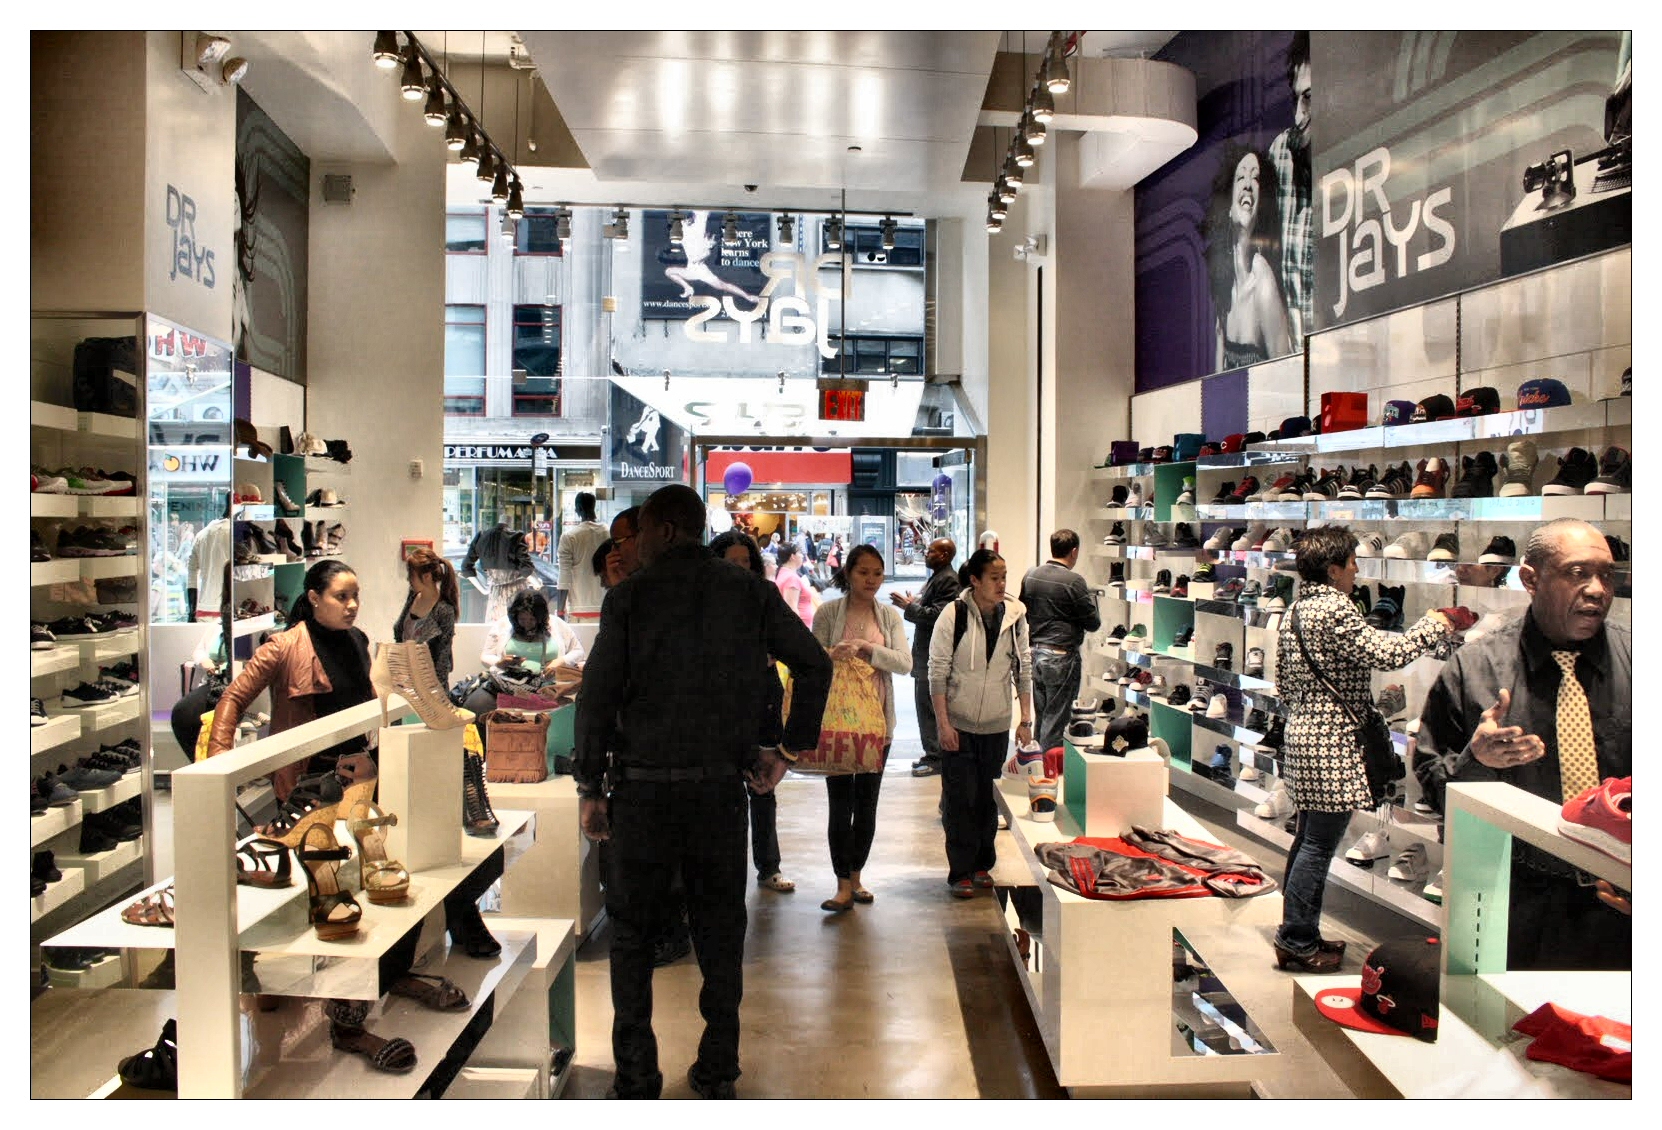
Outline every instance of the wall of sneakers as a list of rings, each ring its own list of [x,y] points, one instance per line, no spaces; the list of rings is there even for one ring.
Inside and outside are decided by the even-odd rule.
[[[31,943],[80,920],[148,881],[150,756],[145,644],[148,632],[148,586],[140,583],[147,539],[145,442],[141,427],[142,365],[132,344],[143,325],[138,318],[36,316],[31,323],[29,440],[31,468],[30,682],[31,718],[30,784]],[[62,973],[67,984],[96,987],[119,980],[119,959],[113,955],[76,955]]]
[[[1631,625],[1631,399],[1624,397],[1502,412],[1488,401],[1460,417],[1447,395],[1434,398],[1414,423],[1413,404],[1388,407],[1392,423],[1312,436],[1306,420],[1288,420],[1285,437],[1247,444],[1241,436],[1207,447],[1226,451],[1170,462],[1171,448],[1141,451],[1160,460],[1094,467],[1101,506],[1085,520],[1083,566],[1098,594],[1105,627],[1087,643],[1085,696],[1148,713],[1151,731],[1171,748],[1174,786],[1235,812],[1240,827],[1282,850],[1291,847],[1290,806],[1278,782],[1282,708],[1275,687],[1276,644],[1283,613],[1298,593],[1291,542],[1304,527],[1346,524],[1358,535],[1357,606],[1377,629],[1399,632],[1429,609],[1463,605],[1476,616],[1469,640],[1524,612],[1528,603],[1515,569],[1530,530],[1553,517],[1583,517],[1605,531],[1623,581],[1610,616]],[[1358,813],[1332,868],[1334,880],[1431,927],[1440,923],[1441,814],[1410,772],[1399,795],[1376,813]],[[1398,750],[1411,765],[1418,714],[1442,661],[1423,657],[1401,671],[1374,673],[1375,698],[1397,735]]]

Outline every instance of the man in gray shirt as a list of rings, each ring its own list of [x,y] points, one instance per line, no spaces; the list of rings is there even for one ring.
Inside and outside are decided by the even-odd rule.
[[[1033,686],[1037,724],[1034,734],[1043,750],[1061,746],[1073,701],[1078,697],[1082,672],[1080,649],[1086,634],[1101,627],[1100,613],[1084,578],[1074,571],[1080,553],[1078,534],[1070,529],[1061,529],[1050,535],[1051,560],[1025,573],[1018,600],[1027,608],[1033,664]]]
[[[1631,776],[1632,640],[1628,628],[1606,622],[1617,585],[1613,556],[1600,530],[1579,519],[1557,519],[1536,529],[1528,540],[1519,577],[1532,599],[1527,614],[1455,653],[1430,691],[1421,717],[1418,750],[1428,756],[1416,770],[1435,792],[1442,781],[1504,781],[1557,804],[1606,778]],[[1631,969],[1631,922],[1604,902],[1586,876],[1554,857],[1514,840],[1507,964],[1512,969]],[[1561,758],[1560,717],[1584,732],[1590,722],[1596,765],[1572,756]],[[1584,693],[1560,697],[1572,678]],[[1578,723],[1572,712],[1588,712]]]

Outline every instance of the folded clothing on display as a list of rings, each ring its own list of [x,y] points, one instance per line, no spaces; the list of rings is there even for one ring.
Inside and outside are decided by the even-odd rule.
[[[1632,1080],[1632,1030],[1630,1025],[1601,1016],[1586,1016],[1548,1002],[1512,1026],[1514,1030],[1535,1038],[1526,1051],[1528,1059],[1558,1064],[1605,1079],[1630,1084]]]
[[[1066,843],[1042,843],[1034,848],[1039,859],[1048,869],[1051,884],[1090,899],[1117,901],[1153,898],[1223,897],[1244,898],[1274,890],[1277,884],[1252,859],[1234,849],[1185,837],[1173,831],[1152,831],[1135,827],[1123,837],[1107,838],[1080,837]]]

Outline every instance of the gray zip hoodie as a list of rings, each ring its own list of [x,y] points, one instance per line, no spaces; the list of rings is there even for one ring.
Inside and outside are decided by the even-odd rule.
[[[986,639],[981,614],[974,604],[971,590],[966,589],[962,595],[944,608],[936,622],[930,644],[928,670],[930,693],[946,695],[949,720],[954,728],[972,733],[999,733],[1010,731],[1013,694],[1032,694],[1032,673],[1026,608],[1019,600],[1006,596],[998,640],[990,662],[987,658]],[[966,617],[966,626],[956,651],[953,646],[957,617]]]

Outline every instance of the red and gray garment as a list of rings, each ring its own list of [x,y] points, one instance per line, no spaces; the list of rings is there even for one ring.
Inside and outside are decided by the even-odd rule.
[[[1037,857],[1049,870],[1050,883],[1086,898],[1115,901],[1136,899],[1206,897],[1244,898],[1274,890],[1277,884],[1249,857],[1234,849],[1189,838],[1168,830],[1153,831],[1135,827],[1121,838],[1081,837],[1066,843],[1045,843],[1036,846]]]

